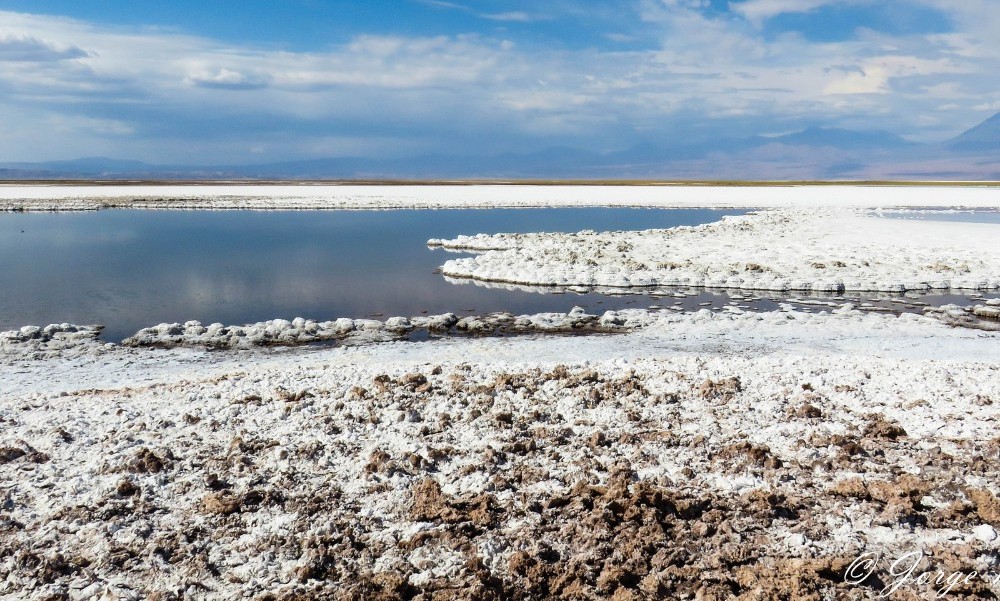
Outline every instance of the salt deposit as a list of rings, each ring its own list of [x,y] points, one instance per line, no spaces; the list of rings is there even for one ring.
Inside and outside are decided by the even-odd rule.
[[[994,290],[1000,287],[1000,224],[945,223],[886,219],[858,210],[813,208],[770,210],[739,217],[726,217],[714,224],[637,232],[600,232],[513,234],[463,236],[450,240],[429,239],[428,245],[479,253],[473,257],[448,260],[441,269],[448,277],[517,285],[622,288],[652,288],[668,286],[690,286],[731,289],[833,293],[848,291],[896,292],[942,290]]]
[[[275,209],[350,209],[617,206],[630,207],[743,207],[848,207],[921,208],[933,207],[1000,208],[1000,187],[985,185],[975,187],[830,185],[826,186],[765,186],[667,185],[663,186],[479,185],[366,186],[350,185],[235,185],[0,185],[0,210],[93,210],[105,208],[238,209],[260,210]]]
[[[504,334],[542,332],[607,332],[618,331],[638,325],[641,320],[633,316],[632,321],[616,312],[606,312],[600,316],[587,314],[582,308],[576,307],[568,313],[545,313],[515,316],[505,312],[459,318],[452,313],[434,316],[408,317],[392,317],[384,321],[342,318],[332,321],[317,322],[299,317],[290,321],[281,319],[240,326],[225,326],[217,322],[206,326],[196,321],[169,324],[165,323],[143,329],[122,342],[124,346],[170,348],[184,346],[215,348],[248,348],[258,346],[287,346],[336,341],[354,345],[401,339],[420,333],[441,335],[452,332],[478,334]]]
[[[675,598],[702,590],[780,596],[784,590],[874,599],[878,590],[845,582],[841,576],[857,556],[876,549],[890,559],[918,548],[934,554],[930,569],[969,570],[1000,547],[985,525],[997,523],[995,442],[1000,436],[994,405],[1000,398],[998,335],[948,327],[931,317],[870,314],[845,306],[834,313],[648,314],[643,328],[611,337],[468,337],[362,346],[216,352],[99,346],[102,351],[23,359],[18,350],[48,343],[32,329],[3,339],[0,403],[0,539],[11,552],[0,556],[0,595],[15,598],[110,596],[124,599],[191,597],[396,597],[443,591],[463,598],[508,597],[524,590],[574,591],[586,598],[636,594]],[[976,581],[962,589],[968,597],[989,591],[989,582]],[[681,573],[665,558],[689,548]]]

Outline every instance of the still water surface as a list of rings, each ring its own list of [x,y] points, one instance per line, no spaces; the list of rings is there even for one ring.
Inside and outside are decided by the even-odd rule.
[[[651,300],[590,294],[542,294],[449,284],[435,270],[454,254],[426,248],[428,238],[450,238],[460,234],[545,231],[630,230],[702,224],[744,211],[691,209],[557,208],[535,209],[348,211],[164,211],[112,210],[72,213],[0,213],[0,330],[52,323],[105,324],[105,340],[118,341],[151,324],[192,320],[237,324],[300,316],[319,320],[352,317],[458,313],[567,311],[577,304],[592,311],[648,305]],[[692,297],[688,302],[724,302],[726,297],[705,293],[706,300]]]

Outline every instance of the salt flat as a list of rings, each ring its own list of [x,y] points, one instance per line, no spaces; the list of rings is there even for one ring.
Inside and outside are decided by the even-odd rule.
[[[1000,475],[1000,333],[950,327],[931,315],[884,315],[842,306],[824,312],[690,313],[623,312],[599,318],[627,326],[613,334],[448,337],[420,342],[383,342],[331,348],[168,349],[106,345],[81,328],[52,328],[50,338],[0,335],[0,542],[0,598],[410,598],[543,598],[878,598],[885,583],[849,579],[856,557],[877,551],[882,579],[895,558],[921,550],[928,569],[979,575],[953,584],[957,595],[983,599],[1000,592],[990,576],[1000,549],[1000,502],[994,490]],[[530,274],[571,273],[570,247],[630,283],[640,276],[639,260],[687,237],[688,260],[711,256],[713,269],[754,262],[797,282],[803,270],[836,270],[839,281],[928,282],[922,271],[931,259],[941,262],[943,278],[991,281],[1000,267],[992,225],[893,221],[829,203],[850,202],[856,206],[997,206],[995,189],[787,189],[736,191],[716,201],[776,210],[674,233],[474,238],[497,254],[491,268]],[[499,188],[454,188],[441,201],[423,188],[409,202],[505,202]],[[575,202],[612,196],[601,189],[530,191],[516,202]],[[624,188],[619,203],[655,202],[675,189]],[[152,328],[145,336],[205,337],[209,328]],[[938,587],[913,581],[900,584],[917,598],[930,598]],[[712,191],[696,189],[688,201],[706,204]],[[511,260],[510,248],[529,250],[521,264]],[[614,254],[586,254],[609,242]],[[750,253],[753,239],[772,240]]]

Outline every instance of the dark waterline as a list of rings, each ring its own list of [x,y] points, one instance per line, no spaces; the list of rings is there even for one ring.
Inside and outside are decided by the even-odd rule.
[[[96,212],[0,214],[0,330],[62,322],[106,325],[104,340],[118,341],[151,324],[192,320],[237,324],[300,316],[321,320],[343,317],[357,317],[507,311],[517,314],[567,310],[579,304],[594,312],[615,308],[644,307],[656,300],[588,294],[551,295],[448,284],[435,270],[453,254],[426,248],[428,238],[449,238],[460,234],[543,231],[632,230],[703,224],[745,212],[733,210],[602,208],[540,209],[249,212],[105,210]],[[708,295],[709,300],[724,302],[720,295]]]

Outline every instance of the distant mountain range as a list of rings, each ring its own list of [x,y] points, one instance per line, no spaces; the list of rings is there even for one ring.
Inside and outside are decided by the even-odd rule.
[[[524,154],[509,153],[489,156],[424,155],[398,159],[346,157],[246,165],[193,166],[185,165],[154,165],[141,162],[97,157],[38,163],[0,163],[0,180],[55,180],[78,179],[123,180],[245,180],[524,179],[702,179],[793,180],[811,179],[1000,180],[1000,113],[954,138],[937,144],[917,144],[882,130],[862,131],[817,127],[774,137],[761,136],[716,140],[709,143],[663,143],[651,140],[621,151],[600,153],[575,148],[555,147]]]
[[[951,149],[969,151],[990,151],[995,152],[1000,151],[1000,112],[985,121],[947,142],[947,146]]]

